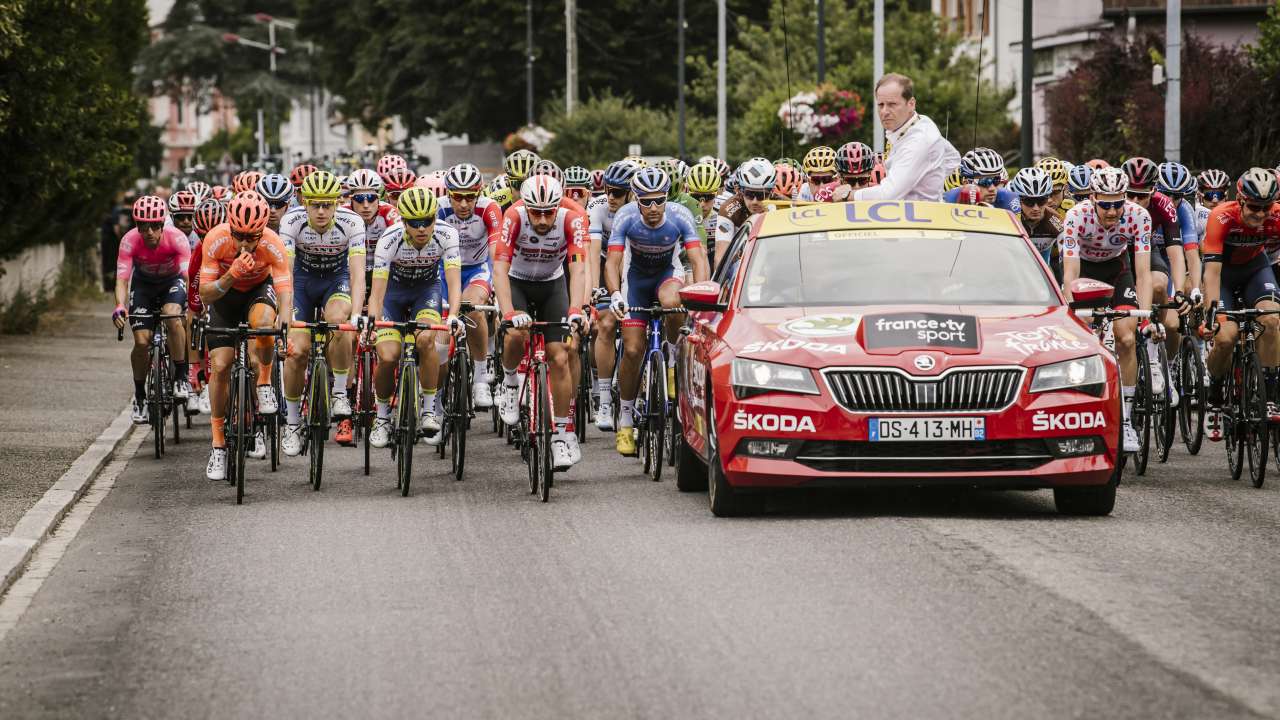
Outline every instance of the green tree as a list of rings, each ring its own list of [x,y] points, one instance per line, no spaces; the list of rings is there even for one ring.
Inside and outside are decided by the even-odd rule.
[[[629,144],[640,144],[645,155],[675,155],[678,149],[677,124],[673,112],[637,104],[629,98],[616,96],[606,91],[581,103],[572,115],[566,115],[563,103],[550,103],[542,118],[545,127],[557,135],[540,153],[563,166],[576,164],[588,167],[601,167],[628,154]],[[687,147],[710,147],[714,141],[714,124],[702,118],[691,118],[687,130]]]
[[[1266,18],[1258,25],[1259,35],[1257,45],[1249,46],[1248,51],[1254,64],[1264,76],[1273,77],[1280,75],[1280,3],[1273,2],[1268,10]]]

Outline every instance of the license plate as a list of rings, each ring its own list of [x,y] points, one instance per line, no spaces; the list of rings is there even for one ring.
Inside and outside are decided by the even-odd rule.
[[[874,441],[985,441],[985,418],[905,418],[868,418],[869,440]]]

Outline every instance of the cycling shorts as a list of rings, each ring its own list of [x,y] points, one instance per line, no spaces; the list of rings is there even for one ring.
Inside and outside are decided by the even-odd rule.
[[[1277,301],[1280,293],[1274,271],[1264,255],[1260,255],[1252,261],[1246,264],[1237,266],[1224,264],[1222,268],[1220,287],[1220,301],[1223,310],[1236,310],[1256,307],[1258,302],[1265,300]]]
[[[248,322],[251,306],[262,303],[276,310],[276,295],[271,280],[267,279],[262,283],[248,290],[239,290],[233,289],[211,305],[209,311],[209,327],[233,328],[244,322]],[[229,336],[206,334],[206,344],[210,350],[222,347],[234,347],[234,338]]]
[[[382,305],[382,320],[393,322],[407,322],[411,319],[422,323],[440,324],[442,316],[442,303],[443,283],[438,280],[434,282],[410,283],[388,282]],[[401,333],[393,328],[380,328],[377,333],[376,341],[380,343],[389,340],[397,342],[401,341]]]
[[[1150,271],[1163,273],[1167,277],[1171,274],[1166,246],[1160,246],[1158,247],[1153,247],[1150,256]]]
[[[337,298],[351,302],[351,294],[349,270],[343,270],[329,274],[322,274],[305,271],[298,268],[294,274],[294,320],[312,322],[323,318],[325,308],[330,300]]]
[[[624,327],[646,326],[648,322],[650,314],[646,309],[658,303],[658,289],[667,282],[682,283],[683,277],[675,273],[673,267],[667,266],[662,272],[650,275],[631,271],[623,279],[621,292],[631,310],[623,322]]]
[[[474,265],[461,267],[461,284],[463,294],[472,286],[477,286],[483,289],[486,298],[492,293],[491,268],[489,261]],[[442,271],[441,276],[444,276]]]
[[[1116,258],[1100,262],[1096,262],[1080,259],[1080,277],[1101,281],[1113,286],[1114,292],[1109,304],[1114,309],[1136,309],[1138,306],[1135,279],[1124,254]]]
[[[178,275],[171,278],[154,281],[150,281],[136,276],[131,280],[128,301],[129,322],[132,330],[155,330],[156,319],[164,305],[175,304],[181,308],[187,301],[186,281],[182,276]]]
[[[528,281],[510,277],[511,298],[513,310],[527,312],[535,321],[546,322],[563,322],[567,317],[569,309],[569,301],[567,283],[564,277],[541,281]],[[544,336],[547,342],[566,342],[569,331],[560,327],[547,327],[544,331]]]

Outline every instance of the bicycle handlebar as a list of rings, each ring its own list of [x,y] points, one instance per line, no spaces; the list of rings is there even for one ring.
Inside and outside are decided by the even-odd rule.
[[[1082,309],[1074,311],[1077,317],[1084,318],[1121,319],[1129,317],[1140,318],[1150,318],[1152,314],[1152,310],[1117,310],[1109,308],[1103,308],[1101,309]]]
[[[402,322],[382,321],[376,321],[372,323],[372,327],[383,328],[393,328],[402,332],[409,331],[417,332],[420,331],[440,331],[449,332],[449,326],[440,324],[434,324],[424,323],[414,320]]]
[[[495,314],[499,312],[499,307],[496,305],[481,305],[473,304],[467,301],[461,301],[459,306],[460,312],[466,313],[473,312],[483,312]]]
[[[248,337],[278,336],[283,336],[284,332],[281,328],[250,328],[245,323],[235,327],[228,327],[206,326],[203,331],[206,334],[210,334],[218,336],[238,336],[243,334]]]
[[[323,321],[315,322],[295,321],[290,322],[290,328],[307,329],[312,329],[322,331],[332,330],[348,332],[359,332],[361,329],[356,326],[346,323],[331,324]]]

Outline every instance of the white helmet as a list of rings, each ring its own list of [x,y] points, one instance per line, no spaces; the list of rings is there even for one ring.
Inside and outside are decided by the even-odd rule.
[[[963,177],[971,178],[980,176],[999,175],[1004,171],[1004,164],[1003,159],[999,153],[989,148],[978,147],[971,150],[962,157],[960,167]]]
[[[354,192],[360,190],[371,190],[378,193],[382,192],[384,188],[384,184],[382,179],[375,171],[367,169],[358,169],[346,178],[346,189],[350,192]]]
[[[1020,197],[1030,197],[1041,198],[1049,196],[1053,190],[1053,184],[1050,175],[1041,168],[1033,166],[1021,169],[1017,172],[1009,186],[1009,191]]]
[[[478,168],[470,163],[462,163],[452,166],[445,175],[445,183],[448,190],[456,191],[463,190],[479,190],[483,183],[482,177]]]
[[[737,171],[739,188],[743,190],[763,191],[767,192],[772,190],[775,184],[776,170],[772,162],[764,158],[752,158],[741,165]]]
[[[563,189],[560,181],[549,175],[533,175],[524,181],[521,186],[520,195],[527,208],[537,210],[547,210],[559,207],[563,196]]]
[[[1123,194],[1128,190],[1129,184],[1128,176],[1122,169],[1114,167],[1099,168],[1093,172],[1090,182],[1090,187],[1093,193],[1107,195],[1114,195]]]

